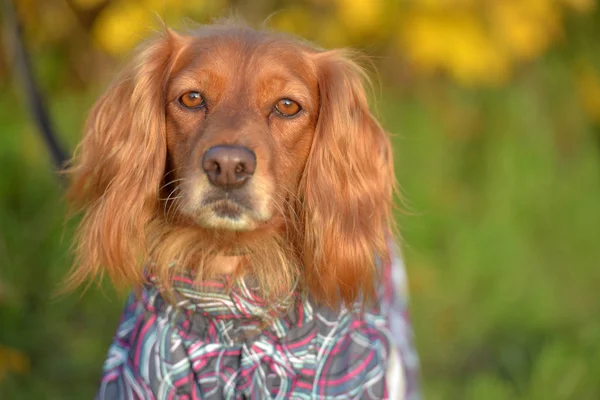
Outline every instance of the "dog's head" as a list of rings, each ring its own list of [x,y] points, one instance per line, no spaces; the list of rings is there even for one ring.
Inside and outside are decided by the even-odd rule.
[[[158,273],[169,279],[168,265],[175,262],[205,278],[209,275],[203,266],[210,254],[226,253],[236,247],[248,252],[246,268],[260,278],[266,292],[272,293],[275,286],[285,293],[295,280],[316,298],[333,304],[353,301],[361,294],[368,298],[373,292],[376,274],[375,259],[387,259],[386,242],[391,222],[392,191],[394,183],[391,147],[387,136],[370,112],[363,87],[364,72],[340,50],[323,51],[286,36],[227,25],[205,27],[184,36],[169,30],[139,50],[119,80],[96,103],[85,127],[86,132],[72,167],[71,199],[85,209],[78,239],[78,267],[74,272],[74,282],[106,269],[115,280],[134,284],[143,281],[143,264],[150,259]]]

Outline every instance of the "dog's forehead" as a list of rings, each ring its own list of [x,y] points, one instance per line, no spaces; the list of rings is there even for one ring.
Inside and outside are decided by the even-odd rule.
[[[266,73],[281,75],[290,74],[310,81],[314,68],[310,55],[315,50],[293,39],[281,37],[273,34],[251,31],[241,31],[211,35],[193,36],[189,37],[188,43],[182,51],[174,71],[183,70],[205,69],[219,72],[234,77],[245,76],[248,80]]]

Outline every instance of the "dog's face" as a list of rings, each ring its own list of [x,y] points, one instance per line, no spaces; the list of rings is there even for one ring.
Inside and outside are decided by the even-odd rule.
[[[257,41],[245,43],[218,37],[194,37],[186,39],[171,70],[166,91],[166,131],[168,158],[165,192],[165,198],[172,200],[173,213],[180,213],[201,226],[210,229],[251,230],[272,220],[281,222],[286,210],[286,204],[295,196],[314,135],[318,104],[318,82],[309,55],[288,44],[276,41],[264,42]]]
[[[387,259],[387,239],[390,233],[392,196],[394,177],[390,141],[370,111],[363,86],[364,71],[341,50],[323,51],[287,36],[227,24],[202,28],[185,36],[168,31],[139,50],[121,77],[96,103],[87,121],[85,135],[70,170],[72,178],[69,194],[75,205],[85,210],[77,241],[78,267],[72,275],[75,283],[105,270],[118,282],[138,284],[144,281],[143,268],[157,274],[166,285],[179,270],[191,270],[199,280],[212,276],[208,260],[216,254],[228,254],[239,249],[244,254],[243,273],[252,274],[264,296],[288,295],[294,287],[307,290],[314,298],[336,304],[374,295],[377,259]]]

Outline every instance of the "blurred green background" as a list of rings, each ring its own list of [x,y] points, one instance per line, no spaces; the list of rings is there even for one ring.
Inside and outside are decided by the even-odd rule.
[[[297,33],[326,47],[353,46],[371,56],[378,70],[379,89],[374,99],[385,127],[393,133],[398,177],[408,213],[398,215],[402,231],[411,291],[411,309],[422,366],[424,396],[429,399],[600,399],[600,13],[595,0],[255,0],[251,1],[79,0],[16,0],[16,4],[37,74],[62,140],[73,149],[86,113],[131,48],[162,20],[176,29],[234,12],[257,26],[268,17],[267,27]],[[25,104],[24,91],[13,71],[13,42],[3,15],[0,36],[4,47],[0,57],[0,399],[81,399],[93,397],[106,351],[117,323],[124,298],[109,287],[55,298],[52,294],[71,264],[69,245],[74,223],[66,223],[63,193]]]

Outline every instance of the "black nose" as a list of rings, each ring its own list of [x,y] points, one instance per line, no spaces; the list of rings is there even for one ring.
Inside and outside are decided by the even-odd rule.
[[[254,152],[246,147],[235,145],[220,145],[209,148],[205,153],[202,160],[202,167],[211,183],[216,186],[227,190],[241,186],[254,174],[256,167],[256,157]]]

